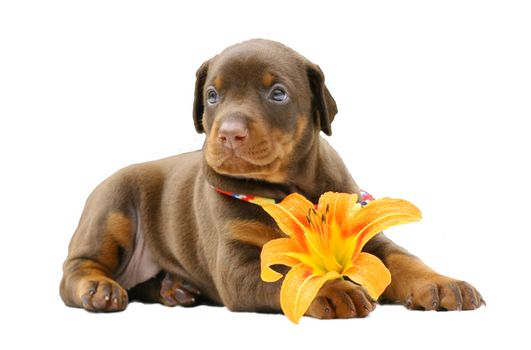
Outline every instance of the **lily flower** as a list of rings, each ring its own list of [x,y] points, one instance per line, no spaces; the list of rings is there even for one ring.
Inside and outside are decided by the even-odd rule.
[[[400,199],[384,198],[375,200],[364,206],[358,203],[358,196],[354,194],[327,192],[321,196],[317,207],[301,195],[296,193],[291,194],[278,204],[263,204],[263,208],[276,222],[279,227],[288,237],[272,240],[264,245],[261,254],[261,277],[264,282],[275,282],[283,276],[270,267],[274,265],[285,265],[291,267],[284,279],[280,294],[281,307],[285,315],[295,323],[303,316],[320,289],[326,281],[345,277],[365,288],[373,299],[377,300],[391,281],[391,274],[382,261],[375,256],[361,251],[365,244],[373,237],[383,230],[393,226],[420,220],[422,214],[412,203]]]

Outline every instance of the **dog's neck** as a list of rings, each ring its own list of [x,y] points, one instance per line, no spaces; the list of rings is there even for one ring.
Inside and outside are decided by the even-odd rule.
[[[316,203],[321,195],[327,191],[351,193],[357,193],[359,196],[359,189],[347,169],[343,162],[337,153],[324,138],[317,134],[314,139],[316,140],[312,145],[309,151],[300,159],[296,163],[296,167],[290,171],[289,183],[300,193],[310,200]]]
[[[207,182],[214,187],[224,191],[258,196],[281,200],[291,193],[296,192],[301,194],[313,202],[317,202],[321,194],[327,191],[357,193],[359,190],[337,154],[325,140],[321,138],[314,143],[309,151],[288,170],[288,180],[284,183],[274,183],[256,179],[235,177],[219,174],[211,168],[203,157],[202,171]]]
[[[203,157],[202,172],[208,184],[213,187],[224,191],[229,192],[253,195],[281,200],[294,190],[283,184],[278,184],[260,180],[240,177],[234,177],[218,173],[210,167]]]

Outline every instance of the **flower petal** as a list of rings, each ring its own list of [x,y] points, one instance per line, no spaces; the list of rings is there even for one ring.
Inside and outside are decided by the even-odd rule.
[[[276,222],[280,229],[287,235],[296,239],[303,249],[307,249],[304,232],[305,233],[309,226],[306,217],[308,211],[314,207],[313,204],[301,195],[296,193],[292,193],[285,198],[280,204],[265,204],[262,207]]]
[[[288,253],[287,255],[295,259],[300,263],[302,263],[313,270],[313,274],[324,274],[328,271],[324,265],[321,258],[311,254],[305,253]]]
[[[382,261],[375,256],[364,252],[361,252],[350,268],[346,271],[343,274],[355,282],[366,288],[370,296],[376,301],[390,283],[391,281],[391,274]]]
[[[261,279],[266,282],[274,282],[280,279],[283,276],[269,267],[273,265],[285,265],[291,267],[301,263],[296,259],[287,255],[287,254],[300,251],[300,249],[294,240],[287,238],[280,238],[269,241],[262,248],[260,259],[261,259]]]
[[[281,307],[284,313],[292,322],[297,323],[306,311],[322,286],[326,281],[339,278],[341,276],[336,272],[329,272],[324,275],[313,275],[311,269],[303,264],[299,264],[291,269],[286,276],[281,288],[280,299],[281,303]]]
[[[341,227],[348,217],[352,216],[361,209],[361,205],[357,203],[358,195],[354,194],[330,192],[326,192],[319,198],[318,210],[319,214],[326,218],[323,222],[325,237],[322,238],[323,256],[324,265],[328,271],[334,270],[338,271],[342,270],[343,264],[348,262],[351,256],[347,254],[352,250],[348,249],[353,245],[346,244],[345,235],[341,234]]]
[[[346,217],[351,216],[361,208],[360,204],[357,202],[358,198],[357,194],[326,192],[319,198],[318,208],[321,213],[327,214],[327,220],[330,225],[334,220],[340,228]]]
[[[398,225],[417,221],[421,219],[421,213],[419,209],[411,203],[405,200],[389,198],[382,198],[371,202],[360,210],[346,221],[342,233],[347,235],[352,234],[357,235],[357,243],[350,255],[355,259],[366,243],[373,237],[387,228]]]

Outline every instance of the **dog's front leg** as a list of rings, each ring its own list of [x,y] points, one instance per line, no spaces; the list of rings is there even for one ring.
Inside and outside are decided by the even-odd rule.
[[[281,233],[272,227],[253,220],[234,219],[227,222],[220,234],[221,240],[218,249],[214,276],[215,284],[222,302],[229,309],[235,311],[268,312],[280,312],[280,293],[281,281],[274,283],[266,283],[260,279],[260,255],[262,246],[268,241],[280,237]]]
[[[391,241],[382,233],[375,237],[365,246],[364,250],[377,256],[381,259],[391,272],[392,280],[380,299],[402,304],[411,309],[424,310],[473,310],[485,303],[479,292],[469,283],[442,275],[436,272],[423,263],[420,259],[412,255]]]
[[[281,280],[274,283],[267,283],[261,280],[260,275],[260,248],[255,246],[249,245],[242,242],[235,241],[233,242],[228,242],[221,248],[216,267],[216,285],[222,301],[225,306],[233,311],[270,312],[278,312],[280,309],[280,294]]]
[[[269,312],[280,312],[280,290],[283,279],[273,283],[262,281],[260,277],[260,254],[262,245],[269,240],[279,237],[279,232],[270,227],[254,222],[243,223],[231,226],[230,235],[221,245],[216,266],[216,274],[215,278],[218,291],[224,305],[234,311]],[[374,303],[364,288],[349,281],[343,280],[335,280],[325,283],[305,314],[317,318],[339,318],[366,317],[374,308]],[[289,269],[282,266],[275,266],[275,269],[284,275]]]

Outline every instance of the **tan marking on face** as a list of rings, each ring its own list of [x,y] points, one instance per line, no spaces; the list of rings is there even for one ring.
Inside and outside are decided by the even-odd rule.
[[[264,180],[275,183],[280,183],[285,182],[288,177],[288,170],[295,146],[301,141],[308,122],[307,118],[302,115],[298,115],[294,132],[290,133],[277,129],[270,130],[267,126],[261,123],[259,119],[249,126],[250,134],[255,143],[250,146],[249,153],[258,154],[263,153],[268,155],[265,160],[261,159],[248,162],[238,159],[231,159],[224,161],[224,147],[218,143],[216,135],[219,128],[219,124],[216,120],[212,128],[212,133],[207,140],[207,146],[205,154],[208,162],[218,173],[228,175],[233,175]],[[267,146],[260,146],[261,143]]]
[[[257,221],[245,220],[235,220],[230,223],[228,233],[230,231],[231,239],[261,248],[266,243],[274,239],[284,237],[280,232],[269,226],[263,224]]]
[[[294,140],[294,144],[298,144],[301,140],[305,130],[308,122],[308,118],[307,118],[303,115],[298,115],[293,139]]]
[[[264,87],[268,88],[268,87],[272,86],[273,83],[275,78],[274,75],[268,72],[267,72],[263,74],[262,80]]]
[[[214,80],[214,85],[215,89],[219,91],[220,89],[221,91],[222,85],[222,80],[221,76],[217,76]]]
[[[282,131],[273,132],[273,143],[277,146],[278,158],[277,170],[274,172],[269,174],[265,180],[272,182],[284,182],[288,177],[288,170],[292,157],[293,152],[297,144],[299,144],[304,134],[304,131],[307,125],[307,118],[301,115],[299,115],[296,122],[296,126],[293,134],[288,134]]]
[[[214,121],[211,132],[207,139],[207,145],[205,154],[208,164],[221,174],[232,175],[265,180],[273,182],[282,182],[284,176],[279,174],[279,167],[281,163],[279,158],[281,146],[275,144],[278,138],[272,137],[269,133],[269,128],[258,118],[252,122],[248,126],[252,141],[245,149],[240,150],[240,158],[227,158],[227,149],[218,142],[217,135],[220,125],[218,121]]]

